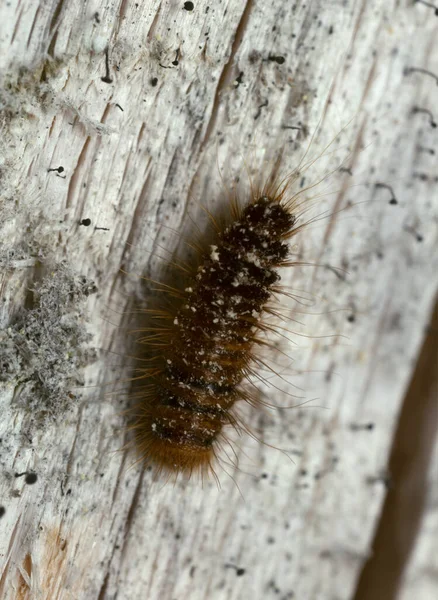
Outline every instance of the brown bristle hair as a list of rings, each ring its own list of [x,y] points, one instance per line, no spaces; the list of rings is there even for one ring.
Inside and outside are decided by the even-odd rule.
[[[255,344],[260,343],[257,333],[266,329],[261,318],[273,294],[280,292],[278,268],[289,264],[289,239],[303,226],[297,223],[297,196],[286,198],[292,177],[278,181],[276,166],[264,186],[251,190],[251,200],[241,207],[234,198],[230,203],[230,216],[228,225],[216,226],[216,240],[205,242],[203,249],[198,249],[198,264],[193,267],[184,263],[179,266],[184,275],[182,284],[155,283],[162,299],[158,307],[139,311],[149,320],[149,325],[136,330],[148,334],[137,340],[140,360],[149,361],[150,367],[136,369],[131,391],[134,400],[132,429],[133,439],[141,460],[155,467],[156,472],[190,475],[197,472],[204,476],[215,472],[213,467],[220,454],[218,450],[227,425],[242,429],[235,411],[235,403],[242,399],[254,404],[254,399],[241,385],[252,371]]]

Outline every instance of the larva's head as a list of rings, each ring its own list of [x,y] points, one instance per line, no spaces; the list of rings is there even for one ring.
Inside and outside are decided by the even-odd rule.
[[[262,227],[274,237],[282,237],[292,230],[296,221],[295,215],[289,212],[286,207],[281,204],[276,197],[270,197],[266,195],[261,195],[254,203],[249,205],[245,210],[245,215],[248,223],[256,227]]]

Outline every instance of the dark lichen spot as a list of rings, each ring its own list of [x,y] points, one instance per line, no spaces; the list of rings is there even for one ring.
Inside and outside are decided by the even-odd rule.
[[[369,423],[364,424],[352,423],[349,428],[353,431],[358,431],[365,430],[370,431],[374,430],[375,424],[371,422]]]
[[[243,82],[243,78],[244,72],[242,71],[241,70],[238,76],[235,80],[235,87],[237,87]]]
[[[25,479],[26,484],[31,485],[32,485],[37,482],[38,477],[36,473],[31,472],[31,473],[26,474]]]
[[[284,64],[285,60],[285,57],[281,56],[271,55],[269,55],[268,60],[272,62],[275,62],[280,65]]]
[[[105,76],[101,77],[101,81],[105,83],[110,84],[114,81],[113,80],[110,76],[110,72],[109,55],[108,48],[106,48],[105,53],[105,67],[106,73],[105,71]]]
[[[64,167],[62,166],[60,166],[56,168],[50,168],[49,167],[48,172],[58,172],[56,173],[60,174],[64,172]]]

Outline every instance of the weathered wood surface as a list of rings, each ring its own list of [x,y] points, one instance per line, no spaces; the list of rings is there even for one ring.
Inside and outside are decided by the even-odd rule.
[[[373,552],[361,574],[355,600],[369,600],[376,597],[389,598],[396,597],[397,591],[403,600],[414,597],[431,598],[435,595],[437,576],[438,535],[437,504],[437,486],[438,458],[437,449],[438,437],[436,433],[438,418],[438,307],[437,303],[400,414],[389,459],[390,484],[373,543]]]
[[[2,598],[99,599],[244,599],[248,598],[351,599],[367,556],[384,497],[388,456],[398,417],[437,290],[437,230],[436,133],[428,114],[412,108],[434,109],[438,90],[433,76],[409,69],[417,67],[438,74],[438,20],[427,5],[405,1],[330,2],[195,1],[191,11],[180,1],[63,2],[26,0],[0,3],[0,46],[2,127],[1,182],[3,368],[1,395],[0,545]],[[297,358],[293,368],[282,362],[282,373],[320,407],[247,414],[250,423],[265,441],[292,454],[294,465],[280,451],[249,440],[239,440],[239,469],[221,475],[222,488],[193,481],[163,487],[118,449],[123,445],[124,397],[73,389],[78,398],[64,415],[62,401],[52,403],[50,415],[43,420],[39,396],[31,399],[32,414],[19,400],[38,376],[32,360],[67,384],[80,361],[75,346],[90,320],[91,346],[126,354],[123,331],[112,324],[139,288],[139,280],[119,273],[157,273],[161,255],[175,247],[178,232],[192,218],[201,219],[200,202],[213,209],[224,200],[218,162],[228,183],[245,172],[244,159],[255,173],[282,147],[285,170],[296,166],[320,124],[308,156],[318,156],[338,133],[333,147],[305,178],[308,184],[344,163],[322,186],[313,214],[328,214],[297,240],[304,260],[345,268],[341,275],[327,268],[291,270],[284,281],[314,299],[302,331],[311,336],[341,333],[348,338],[292,338],[297,346],[281,338],[281,350]],[[89,385],[118,376],[117,356],[105,355],[86,374]],[[25,365],[18,362],[17,336],[34,331],[40,314],[42,330]],[[278,377],[274,387],[263,389],[270,402],[287,406],[295,389]],[[51,303],[32,314],[28,291],[42,278]],[[85,306],[76,305],[84,291],[73,272],[88,277],[98,287]],[[63,355],[51,339],[62,341],[70,314],[72,347]],[[430,598],[430,586],[414,586],[417,600]],[[13,329],[18,309],[23,306],[22,329]],[[36,483],[25,483],[24,471],[38,474]],[[390,203],[392,192],[375,184],[392,185],[398,203]],[[26,372],[27,384],[19,378],[20,365]],[[417,575],[435,568],[431,560]],[[410,572],[405,584],[411,586],[416,574]],[[70,282],[77,295],[65,295]]]

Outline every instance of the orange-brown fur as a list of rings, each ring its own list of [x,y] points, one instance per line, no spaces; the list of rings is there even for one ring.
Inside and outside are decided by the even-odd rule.
[[[288,239],[299,230],[294,212],[297,206],[293,198],[287,202],[284,197],[290,181],[278,183],[272,176],[264,187],[252,192],[252,200],[242,207],[232,204],[233,219],[229,225],[219,228],[216,241],[200,251],[199,264],[191,270],[184,264],[185,281],[182,287],[157,283],[157,289],[169,300],[157,309],[144,310],[149,318],[149,327],[139,328],[147,334],[138,340],[140,352],[150,364],[146,369],[138,369],[132,392],[137,401],[134,408],[134,441],[142,459],[155,465],[156,469],[175,473],[210,472],[227,424],[240,429],[233,407],[238,400],[251,400],[241,387],[241,383],[251,371],[255,344],[259,342],[256,331],[265,329],[261,318],[273,293],[278,291],[278,268],[288,264]]]

